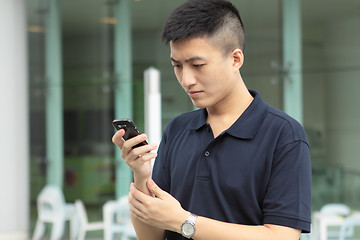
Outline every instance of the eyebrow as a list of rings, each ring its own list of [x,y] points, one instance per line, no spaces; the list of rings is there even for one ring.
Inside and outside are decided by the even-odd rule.
[[[205,60],[203,58],[198,56],[194,56],[194,57],[189,58],[185,60],[185,62],[189,62],[199,60]],[[171,57],[170,58],[171,61],[177,63],[181,61],[175,59]]]

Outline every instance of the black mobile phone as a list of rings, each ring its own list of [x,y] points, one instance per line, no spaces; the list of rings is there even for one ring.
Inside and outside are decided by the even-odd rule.
[[[124,140],[127,140],[136,136],[140,134],[140,133],[133,121],[129,119],[121,119],[119,120],[113,120],[113,122],[112,123],[116,130],[124,129],[125,131],[124,137],[123,135]],[[138,144],[133,147],[134,148],[148,144],[147,141],[144,141]]]

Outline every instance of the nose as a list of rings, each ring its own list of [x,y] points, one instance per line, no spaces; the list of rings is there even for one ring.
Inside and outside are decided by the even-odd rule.
[[[191,69],[189,68],[183,67],[181,77],[181,79],[179,79],[181,84],[184,88],[188,88],[196,83],[196,79],[195,75]]]

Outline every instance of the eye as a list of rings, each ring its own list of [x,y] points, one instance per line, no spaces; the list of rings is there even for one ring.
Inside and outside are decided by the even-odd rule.
[[[206,64],[193,64],[193,67],[198,68],[204,66]]]

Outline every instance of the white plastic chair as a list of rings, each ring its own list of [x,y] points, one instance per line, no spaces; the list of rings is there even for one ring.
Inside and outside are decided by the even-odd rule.
[[[85,239],[86,232],[89,231],[94,231],[103,230],[104,228],[104,224],[102,221],[90,222],[89,223],[85,207],[82,201],[80,200],[76,200],[75,203],[79,218],[80,226],[78,237],[78,240],[82,240]]]
[[[340,232],[339,240],[344,240],[349,236],[353,236],[354,234],[354,230],[355,226],[360,226],[360,215],[359,213],[347,217],[341,227]]]
[[[326,214],[337,215],[346,216],[350,214],[350,209],[347,205],[340,203],[331,203],[325,205],[320,209],[320,213],[322,214]]]
[[[65,221],[70,220],[71,225],[70,228],[70,238],[74,240],[77,233],[76,209],[74,204],[66,204],[63,194],[61,190],[58,186],[51,185],[47,185],[42,189],[37,198],[38,217],[35,228],[32,240],[39,240],[44,235],[45,229],[45,223],[52,223],[51,240],[57,240],[61,238],[63,234],[65,225]]]
[[[131,220],[131,215],[129,211],[128,196],[123,196],[117,201],[109,201],[105,203],[103,208],[104,220],[104,240],[112,240],[115,233],[121,233],[121,240],[136,239],[136,233],[133,227]]]
[[[338,203],[331,203],[324,205],[320,210],[321,215],[337,216],[345,217],[349,215],[351,210],[350,209],[346,204]],[[330,231],[326,229],[328,238],[332,239],[336,239],[339,237],[340,233],[340,232],[341,231],[337,230]],[[347,233],[346,237],[349,237],[353,235],[353,232],[348,231],[345,233]],[[324,234],[322,233],[320,232],[320,234]]]

